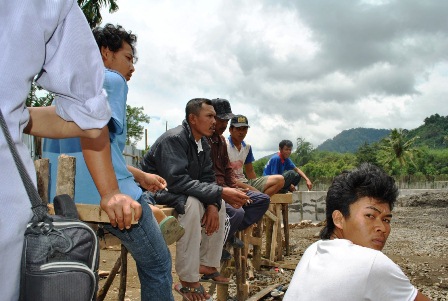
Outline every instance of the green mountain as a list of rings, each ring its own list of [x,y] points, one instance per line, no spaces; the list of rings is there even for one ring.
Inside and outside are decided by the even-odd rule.
[[[332,139],[328,139],[316,148],[317,150],[344,153],[355,153],[361,144],[377,142],[389,135],[390,131],[385,129],[361,128],[356,128],[354,129],[344,130]],[[448,144],[448,116],[440,116],[438,113],[424,119],[424,123],[420,126],[414,129],[407,131],[406,139],[410,139],[416,136],[420,137],[415,141],[415,146],[427,146],[430,148],[437,149],[446,148]]]
[[[365,143],[369,143],[368,144],[379,141],[389,135],[390,130],[384,129],[362,128],[356,128],[354,129],[344,130],[332,139],[328,139],[316,148],[317,150],[344,153],[348,152],[352,153],[356,152],[359,147],[360,146]]]
[[[448,116],[440,116],[438,113],[424,119],[424,124],[415,129],[409,131],[406,137],[410,139],[416,136],[420,137],[418,138],[415,143],[416,146],[421,146],[426,145],[430,148],[434,148],[438,149],[442,148],[446,148],[448,144]]]

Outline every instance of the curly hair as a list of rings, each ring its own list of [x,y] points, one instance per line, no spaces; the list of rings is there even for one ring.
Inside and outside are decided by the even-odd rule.
[[[137,35],[131,33],[131,31],[127,32],[123,27],[119,25],[115,26],[112,24],[108,23],[103,27],[97,27],[92,30],[95,39],[99,48],[104,47],[108,48],[113,52],[118,51],[123,46],[123,42],[127,42],[131,47],[134,57],[134,63],[138,62],[137,61],[136,52]]]
[[[393,178],[385,173],[382,169],[372,164],[364,163],[358,167],[350,171],[344,171],[334,179],[332,184],[328,190],[326,198],[326,226],[320,231],[320,239],[329,239],[335,229],[335,225],[333,221],[332,214],[335,210],[339,210],[345,218],[350,216],[349,206],[354,203],[359,199],[365,197],[371,197],[381,203],[388,203],[391,211],[398,196],[398,189]]]

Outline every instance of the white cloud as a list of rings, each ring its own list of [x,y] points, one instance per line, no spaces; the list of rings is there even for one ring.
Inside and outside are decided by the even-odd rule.
[[[448,95],[448,58],[446,54],[448,47],[448,2],[435,0],[383,1],[379,0],[347,1],[311,1],[307,0],[285,1],[170,1],[119,1],[120,10],[112,14],[103,11],[103,21],[122,25],[138,35],[138,61],[135,74],[129,84],[129,105],[144,106],[146,113],[153,117],[148,127],[150,144],[168,128],[179,125],[184,117],[184,108],[187,101],[193,97],[226,98],[230,100],[233,111],[248,116],[251,127],[246,140],[253,145],[256,158],[275,152],[281,139],[287,138],[294,141],[300,136],[316,146],[346,129],[359,127],[392,128],[398,127],[411,129],[423,124],[423,119],[433,114],[448,115],[448,107],[443,104]]]

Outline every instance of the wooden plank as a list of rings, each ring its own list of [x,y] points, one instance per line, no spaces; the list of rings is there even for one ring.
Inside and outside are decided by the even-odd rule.
[[[285,194],[275,194],[272,196],[271,197],[271,204],[292,204],[292,198],[293,194],[291,193],[287,193]]]
[[[62,153],[58,158],[58,163],[56,185],[56,195],[67,194],[74,200],[75,186],[76,162],[76,157],[68,156]]]
[[[254,242],[250,242],[253,244],[253,265],[256,270],[260,270],[261,258],[262,238],[261,239],[262,231],[262,219],[257,222],[257,226],[254,228],[253,235],[253,239],[258,241],[259,239],[259,244]]]
[[[283,220],[284,232],[286,251],[286,256],[288,256],[290,255],[290,251],[289,232],[289,219],[288,208],[288,204],[282,204],[282,210]]]
[[[272,233],[271,244],[269,252],[269,259],[273,261],[275,260],[277,247],[277,233],[279,225],[279,221],[277,220],[278,221],[274,222],[272,229]],[[273,204],[272,206],[274,206]]]
[[[253,245],[254,246],[261,246],[262,244],[262,238],[258,237],[250,236],[248,238],[248,243]]]
[[[261,261],[261,265],[266,266],[277,267],[281,264],[280,263],[273,261],[270,260],[265,258],[262,258]]]
[[[278,221],[277,220],[277,217],[269,210],[267,210],[264,215],[274,222]]]
[[[283,248],[282,237],[282,233],[281,224],[282,218],[281,211],[281,204],[276,204],[275,207],[277,218],[278,225],[277,230],[277,241],[276,260],[281,261],[283,258],[283,253],[282,246]]]
[[[274,284],[267,287],[262,290],[245,301],[257,301],[264,297],[268,294],[274,289],[282,284],[283,283],[276,283],[278,284]]]
[[[128,251],[124,245],[122,243],[121,248],[121,261],[120,282],[118,295],[118,299],[119,301],[123,301],[125,300],[125,296],[127,285],[127,257]]]
[[[49,165],[49,159],[45,158],[47,159],[39,159],[34,161],[35,169],[36,169],[37,183],[37,187],[39,195],[44,203],[48,205],[49,195],[49,176],[50,172]]]
[[[105,298],[109,289],[113,282],[121,266],[122,261],[121,259],[121,255],[119,256],[114,266],[110,272],[102,288],[99,289],[96,300],[99,301],[103,301]]]
[[[100,205],[75,203],[77,208],[80,220],[87,222],[104,223],[110,223],[109,217],[107,216],[106,212],[101,209]],[[160,209],[166,214],[164,215],[170,216],[176,213],[174,209],[175,208],[165,207]],[[54,209],[53,204],[48,204],[49,214],[54,214]],[[132,224],[136,224],[136,223],[133,218]],[[134,213],[132,209],[132,215],[134,218]]]
[[[251,260],[249,259],[247,259],[248,269],[248,278],[249,280],[253,280],[254,278],[254,267]]]
[[[280,265],[281,268],[291,270],[295,270],[298,264],[298,260],[299,261],[298,259],[296,263],[284,263]]]
[[[244,295],[244,288],[245,276],[243,276],[242,271],[242,262],[241,264],[242,250],[239,248],[234,248],[235,268],[235,272],[237,291],[237,299],[240,300],[245,300]],[[237,232],[238,239],[242,239],[242,232],[241,231]]]

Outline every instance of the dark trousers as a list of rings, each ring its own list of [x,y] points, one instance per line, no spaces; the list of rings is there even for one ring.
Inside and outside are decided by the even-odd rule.
[[[232,237],[236,232],[236,231],[240,231],[245,229],[251,225],[258,222],[262,217],[268,208],[270,203],[270,199],[268,195],[257,191],[253,191],[249,190],[246,194],[249,196],[253,203],[245,205],[241,208],[237,209],[233,207],[226,203],[226,212],[229,217],[230,225],[230,229],[228,234],[228,238]]]
[[[296,186],[298,185],[301,178],[301,176],[294,170],[290,170],[286,171],[282,174],[285,180],[285,184],[283,188],[278,192],[280,193],[284,193],[288,192],[291,185]]]

